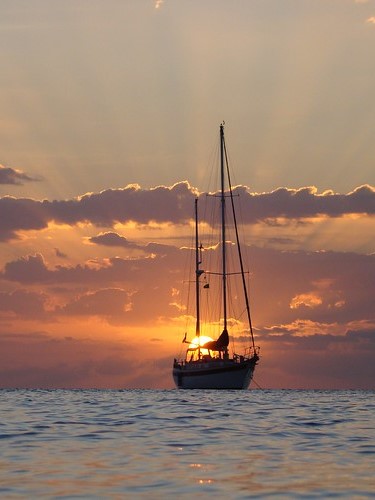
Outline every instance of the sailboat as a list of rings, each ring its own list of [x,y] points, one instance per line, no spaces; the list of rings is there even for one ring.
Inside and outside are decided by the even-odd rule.
[[[220,248],[219,270],[211,271],[201,269],[204,251],[203,246],[200,242],[199,227],[198,199],[195,199],[195,274],[193,282],[195,283],[195,338],[187,341],[187,332],[184,336],[182,343],[188,345],[184,358],[174,358],[173,369],[173,379],[178,389],[247,389],[253,377],[254,370],[259,360],[259,347],[255,346],[250,310],[249,296],[243,257],[241,249],[235,204],[230,175],[224,132],[224,122],[220,126],[220,191],[212,196],[220,200],[219,219],[220,224],[219,242],[216,248]],[[201,297],[202,291],[209,288],[211,284],[204,280],[208,276],[215,277],[219,284],[217,288],[220,289],[220,318],[216,321],[211,320],[210,324],[219,329],[215,339],[206,335],[204,331],[205,326],[201,320]],[[244,305],[242,312],[242,318],[238,320],[231,315],[230,308],[231,303],[238,300],[239,293],[235,293],[233,298],[230,281],[233,277],[239,282]],[[234,346],[230,348],[230,343],[234,344],[234,339],[229,330],[235,323],[243,325],[240,341],[243,345],[241,353],[235,352]],[[236,247],[236,265],[231,257],[229,262],[229,247]],[[227,229],[230,225],[234,236],[234,241],[227,241]],[[246,336],[246,345],[242,342]]]

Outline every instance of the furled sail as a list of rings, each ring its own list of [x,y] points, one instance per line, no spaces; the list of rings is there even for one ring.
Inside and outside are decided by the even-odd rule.
[[[222,351],[226,349],[228,347],[229,343],[229,337],[227,329],[224,329],[223,331],[217,340],[207,342],[202,346],[201,347],[209,350],[218,351]]]

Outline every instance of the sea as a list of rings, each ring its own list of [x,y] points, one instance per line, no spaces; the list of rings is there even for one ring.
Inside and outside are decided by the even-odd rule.
[[[375,498],[375,391],[248,390],[242,391],[177,390],[0,390],[0,497],[5,499],[22,498],[53,498],[64,499],[97,498],[204,499],[309,498]]]

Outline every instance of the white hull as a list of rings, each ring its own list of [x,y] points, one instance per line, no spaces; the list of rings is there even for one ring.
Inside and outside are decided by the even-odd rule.
[[[256,363],[258,358],[256,357],[239,362],[232,360],[214,360],[206,362],[196,362],[181,364],[175,364],[173,371],[173,377],[177,388],[186,389],[247,389],[251,381]]]

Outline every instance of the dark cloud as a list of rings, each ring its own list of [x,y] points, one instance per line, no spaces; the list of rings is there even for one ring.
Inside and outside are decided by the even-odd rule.
[[[252,247],[249,256],[252,271],[251,290],[255,291],[252,298],[255,320],[258,324],[269,324],[290,323],[298,319],[325,322],[344,322],[373,317],[374,313],[375,279],[375,255],[364,255],[352,253],[332,252],[281,251],[270,249]]]
[[[299,189],[280,188],[268,193],[256,194],[252,194],[243,186],[239,187],[234,190],[234,194],[241,194],[241,204],[244,214],[245,222],[254,222],[254,220],[259,220],[276,219],[280,217],[293,218],[297,219],[325,215],[332,217],[336,217],[352,213],[371,214],[375,214],[375,188],[368,185],[364,185],[347,194],[336,194],[330,191],[319,195],[315,187],[306,187]]]
[[[111,247],[116,247],[123,248],[131,250],[139,250],[148,254],[165,255],[178,252],[178,250],[174,246],[162,244],[154,242],[148,243],[144,245],[131,241],[125,237],[121,236],[117,233],[113,232],[106,232],[90,238],[89,239],[90,242],[96,244]]]
[[[152,324],[159,318],[167,315],[171,316],[175,310],[170,304],[170,287],[162,284],[152,286],[151,283],[146,283],[141,286],[130,290],[109,288],[85,292],[79,294],[69,301],[62,307],[55,309],[54,313],[57,318],[62,315],[67,316],[97,316],[113,325],[141,325]]]
[[[172,387],[170,357],[154,360],[148,359],[144,352],[137,356],[137,347],[133,339],[127,337],[126,342],[113,341],[110,339],[98,340],[87,338],[70,337],[59,339],[46,332],[25,332],[16,334],[11,332],[0,332],[0,388],[7,388],[124,388],[143,388]]]
[[[84,221],[90,222],[95,225],[111,227],[118,222],[134,221],[140,224],[146,224],[152,221],[160,223],[172,222],[177,223],[183,223],[191,218],[191,207],[195,192],[187,182],[180,182],[171,187],[161,186],[146,190],[142,189],[137,186],[129,186],[123,189],[110,189],[97,193],[90,193],[73,200],[63,201],[44,202],[50,217],[57,222],[72,224]]]
[[[48,282],[51,271],[49,271],[41,254],[36,254],[34,255],[29,255],[8,263],[5,266],[3,277],[11,281],[16,281],[26,283],[35,283]]]
[[[47,295],[43,293],[24,290],[18,290],[11,292],[0,292],[0,317],[3,313],[7,314],[11,313],[13,315],[23,319],[34,319],[43,320],[46,316],[45,304],[47,300]]]
[[[41,202],[30,199],[16,198],[8,196],[0,198],[0,241],[6,241],[13,238],[17,238],[17,231],[22,230],[29,230],[31,229],[38,230],[46,228],[51,218],[46,207],[48,206],[48,202]]]
[[[104,227],[111,227],[118,222],[123,223],[133,221],[139,224],[147,224],[151,222],[179,224],[183,224],[192,218],[193,200],[198,193],[186,182],[180,182],[171,187],[160,186],[152,189],[142,189],[136,186],[129,186],[123,189],[111,189],[96,193],[91,193],[72,200],[39,201],[28,199],[18,199],[11,197],[0,198],[0,240],[4,241],[17,237],[17,231],[31,229],[43,229],[51,222],[74,225],[81,222],[85,222]],[[309,187],[298,189],[281,188],[269,193],[251,193],[245,186],[239,186],[234,189],[234,195],[241,194],[241,210],[245,224],[260,221],[275,221],[279,218],[299,219],[324,215],[331,217],[336,217],[352,213],[374,215],[375,211],[375,188],[368,185],[364,185],[347,194],[337,194],[330,192],[318,194],[314,188]],[[215,199],[203,193],[199,196],[209,201]],[[234,196],[235,203],[238,196]]]
[[[19,335],[9,334],[0,334],[0,387],[38,388],[117,387],[124,387],[124,379],[132,386],[131,378],[139,376],[143,368],[137,359],[127,352],[132,350],[131,343],[124,344],[112,342],[108,339],[101,341],[74,338],[62,339],[57,339],[48,334],[42,335],[31,332],[23,334],[21,339]]]
[[[63,259],[67,259],[69,257],[64,253],[62,252],[57,248],[56,247],[54,248],[56,257]]]
[[[6,167],[0,164],[0,185],[2,184],[17,185],[21,185],[27,182],[40,181],[40,178],[32,177],[17,169],[14,169],[10,167]]]
[[[124,314],[126,310],[131,308],[131,301],[129,293],[125,290],[121,289],[102,289],[92,292],[85,293],[73,299],[62,308],[60,309],[63,314],[74,315],[99,316],[106,317],[118,317],[123,319]]]
[[[89,241],[96,244],[101,245],[112,247],[120,247],[129,249],[139,249],[139,245],[138,245],[133,242],[129,241],[125,236],[121,236],[117,233],[113,232],[106,232],[90,238]]]
[[[132,284],[149,283],[164,283],[168,281],[170,274],[176,274],[180,265],[180,261],[168,261],[163,256],[154,259],[146,257],[135,259],[125,259],[118,257],[110,258],[104,262],[97,262],[95,266],[88,264],[72,266],[66,265],[59,265],[50,270],[41,254],[27,256],[7,263],[0,277],[8,281],[29,284],[59,285],[68,284],[87,286],[95,284],[99,285],[120,284],[128,283]]]
[[[277,343],[279,349],[284,350],[292,347],[294,351],[301,349],[315,350],[322,351],[333,348],[334,345],[339,346],[343,344],[347,345],[352,344],[360,345],[365,349],[369,349],[375,352],[375,319],[372,321],[360,321],[356,326],[351,328],[346,325],[326,324],[316,323],[310,322],[309,328],[316,332],[311,334],[304,334],[302,329],[303,327],[303,322],[297,322],[287,325],[276,325],[271,328],[263,329],[257,333],[259,339],[261,338],[263,343]],[[338,330],[335,334],[329,332],[331,330]],[[325,333],[323,330],[329,330]],[[300,331],[297,326],[301,327]]]
[[[262,357],[257,374],[257,380],[263,387],[284,388],[318,388],[373,389],[373,382],[375,375],[375,366],[373,362],[375,354],[375,332],[374,327],[370,328],[364,324],[363,329],[345,330],[344,326],[341,335],[323,334],[316,334],[308,336],[303,336],[287,333],[274,337],[262,337],[263,352],[269,354]]]
[[[251,272],[250,283],[251,300],[255,325],[271,326],[277,324],[290,324],[298,320],[329,323],[339,322],[343,324],[363,319],[371,319],[374,315],[375,277],[375,255],[364,255],[355,253],[287,251],[254,247],[245,249],[249,259]],[[111,321],[138,322],[148,322],[161,316],[170,317],[176,315],[176,310],[169,304],[174,301],[171,296],[172,287],[181,291],[187,250],[167,247],[163,253],[159,247],[153,258],[146,252],[133,259],[116,257],[98,261],[94,265],[88,264],[72,266],[62,264],[50,269],[41,254],[31,255],[7,263],[0,275],[1,279],[24,286],[39,286],[48,293],[59,295],[66,305],[60,312],[66,314],[98,314]],[[213,294],[215,287],[213,281],[207,293]],[[150,251],[151,243],[141,247]],[[130,307],[124,310],[124,305],[132,303]],[[76,294],[72,299],[72,290]],[[116,241],[123,241],[116,237]]]
[[[176,254],[174,259],[170,251],[168,258],[164,255],[149,259],[148,254],[142,258],[132,259],[112,258],[101,264],[97,263],[94,267],[90,265],[64,266],[60,265],[49,269],[41,254],[30,255],[6,264],[4,271],[0,277],[10,282],[17,282],[30,286],[37,285],[44,288],[47,294],[59,296],[65,305],[49,311],[51,319],[61,316],[99,316],[113,324],[146,324],[164,315],[172,316],[176,311],[171,304],[171,287],[180,287],[181,278],[181,269],[180,254],[185,252],[175,250]]]

